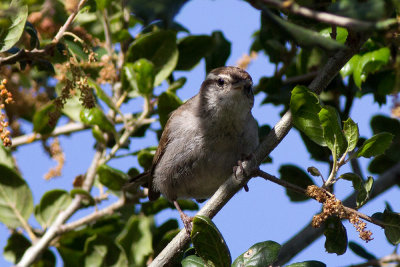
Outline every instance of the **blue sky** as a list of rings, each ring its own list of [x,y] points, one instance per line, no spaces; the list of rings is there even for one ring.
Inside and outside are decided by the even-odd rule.
[[[289,201],[283,188],[275,184],[256,178],[249,182],[250,192],[241,191],[231,200],[213,220],[224,236],[234,259],[255,243],[268,240],[272,240],[282,244],[306,225],[320,209],[320,204],[315,201],[309,201],[301,203],[293,203]],[[188,28],[191,34],[209,34],[216,30],[221,30],[227,39],[232,42],[232,53],[226,65],[235,65],[237,61],[244,53],[248,53],[252,40],[251,36],[260,26],[260,13],[244,1],[220,0],[216,1],[204,0],[191,0],[179,13],[176,20]],[[43,178],[49,167],[56,164],[46,155],[39,142],[19,147],[15,155],[21,171],[33,191],[35,204],[39,202],[42,194],[51,189],[60,188],[67,190],[72,189],[72,182],[75,176],[85,172],[94,153],[90,130],[61,138],[61,145],[66,155],[66,162],[62,177],[47,182]],[[308,166],[317,166],[326,177],[329,169],[327,165],[314,162],[310,159],[297,131],[292,130],[279,146],[272,153],[273,163],[261,167],[269,173],[277,176],[280,164],[294,164],[305,170]],[[319,260],[330,266],[342,266],[363,261],[349,250],[342,256],[325,253],[324,239],[320,238],[304,251],[294,258],[292,262],[311,260]],[[373,103],[372,97],[367,96],[360,100],[356,99],[351,115],[354,121],[358,123],[361,135],[368,137],[372,135],[369,125],[369,118],[376,113],[389,114],[389,106],[380,107]],[[196,94],[205,75],[205,65],[202,61],[196,68],[189,72],[178,72],[175,77],[184,76],[188,78],[187,84],[177,92],[182,99],[187,99]],[[253,112],[260,124],[268,124],[272,126],[280,119],[281,108],[270,105],[260,105],[263,95],[258,95]],[[373,233],[374,240],[365,245],[366,249],[373,252],[377,256],[384,256],[391,253],[394,248],[386,241],[383,230],[368,223],[368,227]],[[250,64],[248,71],[256,84],[261,76],[271,76],[274,66],[270,65],[267,56],[260,54],[256,60]],[[385,202],[399,195],[398,188],[392,188],[389,192],[363,207],[362,212],[370,215],[375,212],[384,210]],[[149,134],[146,138],[132,140],[131,151],[157,144],[157,140],[154,134]],[[110,161],[111,165],[125,171],[133,166],[138,167],[136,159],[130,157],[116,161]],[[344,199],[351,191],[351,185],[345,181],[340,181],[336,189],[336,194],[339,199]],[[156,216],[156,222],[161,223],[171,217],[180,218],[176,210],[167,210]],[[0,224],[0,246],[4,247],[9,234],[7,228]],[[346,223],[349,240],[362,243],[353,227]],[[124,108],[125,112],[140,110],[142,101],[137,99]],[[394,210],[400,210],[400,202],[390,202]],[[362,159],[361,164],[366,175],[368,161]],[[9,263],[0,257],[0,266],[9,266]],[[72,216],[72,221],[88,211],[81,211],[78,215]],[[32,216],[30,222],[37,226]],[[350,171],[344,167],[343,172]],[[57,266],[62,266],[59,261]]]

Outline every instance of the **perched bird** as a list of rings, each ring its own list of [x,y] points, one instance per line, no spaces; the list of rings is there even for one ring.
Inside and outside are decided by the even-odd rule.
[[[233,167],[237,165],[238,161],[251,154],[259,144],[258,125],[251,112],[254,102],[254,97],[252,89],[252,78],[245,70],[230,66],[217,68],[211,71],[201,85],[200,92],[182,105],[172,113],[164,129],[150,170],[134,178],[127,184],[126,189],[138,181],[147,180],[149,200],[156,200],[161,194],[167,199],[173,203],[179,212],[186,229],[190,232],[191,226],[191,218],[186,215],[178,205],[177,200],[183,198],[206,199],[213,195],[219,187],[233,173]]]

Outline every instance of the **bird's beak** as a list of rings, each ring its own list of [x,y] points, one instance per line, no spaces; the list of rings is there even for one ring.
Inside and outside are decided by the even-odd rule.
[[[252,95],[253,93],[252,85],[250,81],[245,80],[241,80],[233,84],[233,89],[238,90],[244,90],[244,93],[247,95]]]

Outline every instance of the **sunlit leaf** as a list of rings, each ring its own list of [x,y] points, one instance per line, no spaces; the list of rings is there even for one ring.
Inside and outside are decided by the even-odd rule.
[[[22,4],[25,3],[21,0],[12,0],[10,4],[10,8],[17,10],[16,13],[12,12],[10,13],[10,17],[8,18],[11,22],[6,29],[1,29],[0,34],[1,32],[0,39],[0,52],[4,52],[8,50],[17,43],[23,34],[28,14],[28,6]]]
[[[362,157],[369,158],[375,156],[377,156],[384,153],[387,148],[391,145],[393,137],[393,135],[389,133],[382,132],[382,133],[377,134],[372,137],[364,142],[363,144],[358,150],[356,154],[357,157]]]
[[[348,152],[353,151],[357,144],[359,136],[359,132],[358,125],[350,118],[348,118],[344,123],[343,128],[343,132],[347,140],[348,145],[347,150],[350,151]]]
[[[253,266],[270,266],[276,261],[279,254],[280,248],[281,250],[281,245],[273,241],[266,241],[264,242],[257,243],[250,247],[247,251],[242,254],[233,262],[232,267]]]

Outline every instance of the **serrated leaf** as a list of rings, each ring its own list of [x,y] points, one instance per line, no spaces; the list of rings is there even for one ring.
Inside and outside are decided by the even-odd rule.
[[[0,164],[0,221],[10,228],[14,229],[17,227],[23,226],[22,225],[20,218],[26,221],[28,220],[33,211],[33,200],[32,193],[26,182],[22,178],[19,174],[12,169],[4,165]]]
[[[313,185],[314,184],[310,176],[301,169],[293,165],[282,165],[279,170],[280,174],[280,179],[296,185],[302,188],[306,189],[309,185]],[[293,191],[288,189],[286,189],[286,193],[289,197],[291,201],[295,201],[295,202],[308,200],[310,198],[302,194]]]
[[[345,253],[347,249],[347,242],[348,244],[347,234],[346,230],[342,223],[340,219],[336,217],[331,217],[326,220],[325,225],[324,234],[326,238],[325,244],[325,248],[328,253],[334,253],[338,255],[341,255]]]
[[[359,60],[357,66],[356,64],[353,73],[353,78],[356,85],[360,88],[362,83],[366,80],[369,73],[375,72],[383,66],[387,64],[390,58],[390,51],[388,47],[384,47],[377,50],[363,54]]]
[[[321,108],[319,115],[320,122],[323,130],[323,134],[325,142],[332,152],[332,153],[336,153],[337,158],[341,156],[346,150],[347,146],[347,142],[341,128],[340,118],[335,108],[328,106]],[[337,151],[332,151],[334,150],[335,142],[337,143]]]
[[[357,255],[367,260],[377,259],[376,258],[373,254],[372,254],[368,252],[365,248],[358,244],[352,241],[350,241],[349,244],[348,243],[350,249]]]
[[[390,146],[392,142],[393,136],[392,134],[386,132],[382,132],[382,133],[377,134],[372,137],[364,142],[362,146],[360,147],[356,153],[356,157],[362,157],[369,158],[375,156],[377,156],[384,153],[386,149]]]
[[[54,118],[50,118],[50,114],[56,112],[56,108],[54,104],[52,103],[48,103],[40,108],[40,109],[36,111],[33,117],[33,131],[37,133],[39,133],[43,135],[50,134],[54,129],[56,125],[56,120],[55,122],[53,121],[50,125],[50,121],[55,119]]]
[[[345,136],[348,144],[347,151],[349,151],[349,152],[353,151],[357,144],[359,137],[359,132],[358,125],[350,118],[348,118],[345,122],[344,120],[343,131]]]
[[[300,262],[291,264],[286,266],[287,267],[326,267],[326,264],[323,263],[319,261],[303,261],[305,262]]]
[[[28,6],[23,4],[23,0],[12,0],[10,4],[10,8],[17,10],[17,13],[11,13],[9,18],[13,24],[9,25],[7,24],[8,28],[2,31],[2,35],[0,37],[0,52],[4,52],[8,50],[16,44],[20,39],[24,31],[25,26],[28,15]]]
[[[202,258],[195,255],[190,255],[182,260],[181,265],[182,263],[182,267],[204,267],[205,265],[205,263],[203,259]]]
[[[308,136],[312,140],[316,143],[322,146],[327,146],[323,134],[323,129],[322,129],[318,113],[321,111],[321,107],[318,96],[310,91],[307,87],[303,86],[296,86],[292,91],[291,95],[290,106],[291,111],[293,116],[293,123],[295,126],[297,128]]]
[[[167,91],[168,92],[163,92],[158,98],[158,113],[160,121],[162,128],[164,128],[166,123],[167,123],[169,117],[173,111],[179,107],[182,103],[182,102],[174,93]]]
[[[71,197],[67,191],[59,189],[53,189],[55,190],[48,191],[41,197],[40,203],[36,206],[35,211],[35,219],[39,222],[43,229],[47,229],[56,218],[60,212],[67,208],[71,201]]]
[[[90,109],[82,109],[80,113],[80,118],[83,123],[90,125],[96,125],[102,130],[106,132],[108,132],[115,133],[115,129],[113,124],[112,123],[106,116],[101,109],[97,107],[94,107]]]
[[[269,266],[273,264],[277,259],[279,252],[281,248],[281,245],[273,241],[266,241],[264,242],[257,243],[250,247],[246,252],[242,254],[233,262],[232,267],[251,266]]]
[[[291,39],[299,45],[303,47],[313,47],[317,46],[327,50],[334,50],[341,49],[345,47],[344,45],[330,38],[326,38],[320,35],[319,33],[298,25],[285,20],[269,11],[268,9],[264,8],[263,13],[271,25],[271,27],[275,27],[279,30],[280,34]]]
[[[398,213],[391,212],[388,210],[386,208],[383,214],[382,219],[385,224],[385,235],[388,240],[391,244],[396,245],[400,243],[400,214]]]
[[[116,241],[124,250],[127,256],[129,262],[135,266],[144,266],[147,261],[149,256],[153,253],[152,240],[153,236],[152,231],[154,224],[154,219],[151,217],[142,216],[138,216],[132,215],[121,232],[117,237]]]
[[[193,219],[193,227],[190,237],[191,235],[192,242],[199,256],[206,261],[210,261],[216,266],[231,266],[231,256],[229,250],[223,237],[215,225],[208,217],[204,216],[196,215]]]
[[[114,243],[112,239],[105,235],[96,234],[87,239],[85,243],[85,249],[84,266],[113,266],[117,267],[122,266],[128,266],[128,262],[126,254],[120,246]]]
[[[130,178],[129,175],[121,171],[111,167],[105,164],[101,164],[97,169],[97,173],[99,178],[100,183],[104,185],[110,189],[113,190],[119,191],[127,182]]]
[[[214,43],[212,37],[205,35],[191,35],[186,37],[179,40],[178,43],[178,49],[179,53],[178,62],[175,70],[190,70],[199,63],[202,58],[206,56],[212,51]]]
[[[340,71],[341,76],[344,78],[352,74],[353,74],[354,70],[359,63],[359,61],[361,57],[360,55],[356,54],[344,65]]]
[[[205,57],[206,63],[206,72],[208,73],[213,69],[218,67],[225,66],[226,62],[229,57],[231,53],[231,44],[225,37],[221,31],[214,31],[211,36],[213,40],[213,48],[211,52]]]
[[[156,73],[155,77],[154,86],[157,86],[169,76],[175,68],[178,60],[178,51],[176,43],[176,32],[172,31],[157,31],[151,33],[142,35],[131,44],[129,48],[127,56],[128,62],[134,62],[139,59],[144,58],[150,60],[154,65],[154,72]]]

